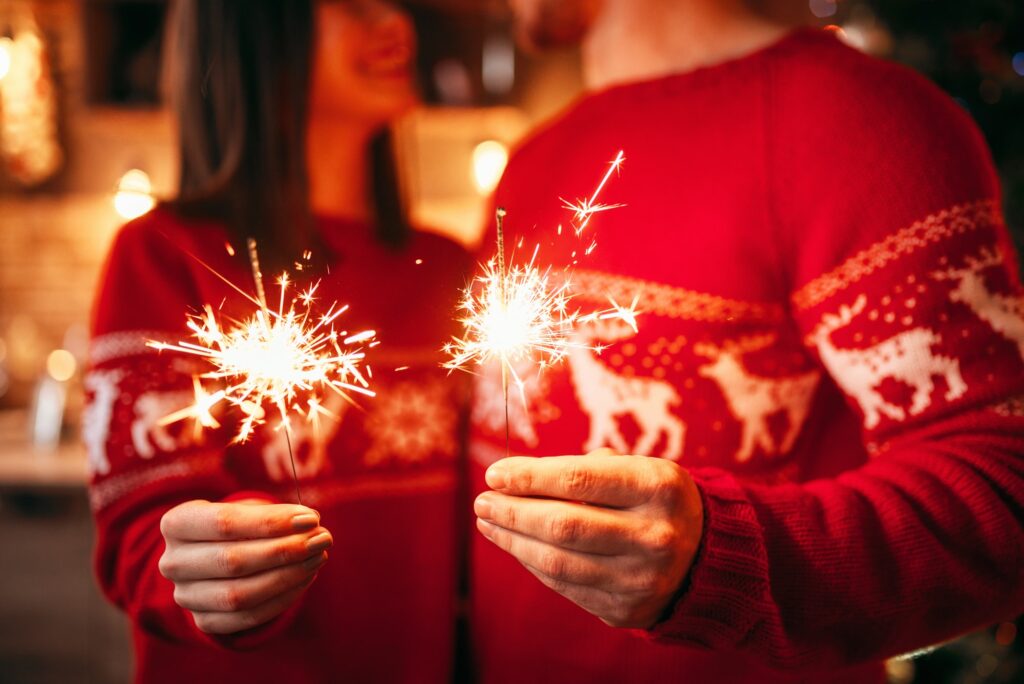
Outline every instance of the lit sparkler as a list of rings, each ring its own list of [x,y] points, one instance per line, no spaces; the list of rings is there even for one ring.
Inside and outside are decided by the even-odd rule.
[[[164,425],[191,418],[197,429],[220,426],[211,413],[221,401],[240,409],[243,417],[235,438],[236,443],[246,441],[257,426],[267,421],[266,407],[272,407],[280,417],[280,429],[284,429],[296,485],[296,494],[301,503],[291,444],[290,417],[293,413],[302,416],[315,427],[322,416],[331,414],[322,406],[322,395],[332,391],[352,403],[351,393],[374,396],[368,381],[369,367],[364,368],[365,351],[358,344],[372,342],[376,332],[369,330],[349,335],[336,331],[335,322],[350,308],[333,303],[320,314],[315,306],[318,283],[292,294],[287,272],[278,278],[279,295],[276,310],[268,305],[254,240],[248,244],[256,295],[254,299],[204,263],[206,267],[256,305],[256,311],[244,321],[219,316],[209,304],[201,314],[188,315],[187,325],[195,341],[164,342],[148,341],[149,347],[197,356],[212,364],[212,369],[198,377],[216,381],[223,387],[210,394],[197,376],[194,380],[195,400],[192,405],[167,416],[160,422]]]
[[[450,370],[465,370],[494,361],[500,363],[505,413],[506,453],[509,447],[508,395],[509,378],[516,384],[525,407],[524,383],[515,368],[518,363],[528,359],[535,362],[540,370],[558,363],[574,348],[583,348],[602,353],[603,345],[591,346],[572,334],[579,325],[598,320],[617,318],[636,330],[637,298],[627,307],[620,306],[610,297],[611,308],[584,314],[572,307],[571,276],[567,269],[564,277],[553,279],[550,268],[542,270],[536,266],[539,245],[526,265],[506,265],[504,242],[504,208],[496,211],[497,253],[484,267],[483,273],[464,291],[460,306],[465,334],[446,344],[443,351],[451,357],[443,366]],[[622,206],[597,204],[597,199],[613,173],[619,169],[625,157],[620,151],[591,197],[572,205],[564,204],[575,213],[575,232],[580,235],[594,213]],[[593,242],[586,253],[593,251]]]

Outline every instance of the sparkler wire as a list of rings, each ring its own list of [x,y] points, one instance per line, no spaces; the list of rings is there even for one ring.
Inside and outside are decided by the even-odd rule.
[[[505,267],[504,244],[504,219],[507,211],[502,207],[498,207],[496,211],[498,269],[499,277],[500,304],[504,313],[508,307],[507,288],[507,276]],[[503,401],[504,405],[506,459],[510,454],[510,434],[508,388],[508,359],[503,359],[501,365]]]
[[[269,318],[270,314],[267,302],[259,260],[256,240],[250,236],[247,240],[247,246],[252,273],[259,302],[265,314]],[[300,489],[291,438],[290,426],[286,418],[282,427],[284,431],[286,442],[294,483],[297,502],[302,505]],[[284,292],[283,286],[281,296],[283,302]]]
[[[303,505],[300,490],[294,457],[290,431],[290,427],[286,424],[284,427],[285,436],[292,470],[297,502],[299,505]]]

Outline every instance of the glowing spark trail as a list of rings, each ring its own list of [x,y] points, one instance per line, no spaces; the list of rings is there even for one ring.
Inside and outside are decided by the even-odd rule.
[[[606,205],[597,203],[597,199],[613,173],[618,173],[625,159],[624,152],[620,150],[614,160],[610,162],[608,170],[589,199],[578,199],[575,203],[562,199],[563,207],[574,212],[575,230],[577,236],[581,235],[591,220],[593,214],[625,206],[621,204]],[[588,255],[593,249],[593,245],[588,250]]]
[[[248,247],[257,298],[240,292],[258,307],[250,317],[240,321],[218,316],[211,305],[204,306],[202,314],[189,315],[186,323],[195,341],[163,342],[150,340],[147,345],[158,350],[167,350],[200,357],[212,366],[211,370],[194,379],[195,399],[194,404],[164,418],[161,425],[192,418],[197,429],[219,427],[211,412],[221,401],[240,409],[243,417],[235,438],[236,442],[245,442],[257,427],[267,422],[266,406],[275,408],[286,436],[298,498],[301,504],[293,454],[291,449],[290,416],[292,412],[301,415],[316,428],[322,415],[330,413],[322,407],[322,395],[332,391],[352,403],[351,393],[375,396],[363,371],[365,353],[357,344],[373,340],[376,332],[367,330],[343,338],[334,328],[335,321],[349,308],[332,303],[322,314],[313,308],[318,282],[304,291],[289,295],[290,280],[285,273],[278,279],[279,295],[276,311],[268,306],[255,243],[250,239]],[[217,382],[221,387],[211,394],[207,391],[199,378]]]
[[[637,299],[628,307],[622,307],[611,299],[612,308],[583,314],[572,307],[571,278],[568,269],[564,277],[552,278],[550,268],[541,271],[536,265],[537,247],[527,265],[507,265],[504,248],[504,208],[496,211],[497,253],[484,267],[482,272],[464,292],[459,306],[464,334],[445,345],[444,352],[451,357],[444,365],[446,369],[467,371],[473,366],[481,366],[492,360],[500,363],[505,413],[506,455],[509,447],[508,394],[509,377],[517,385],[525,408],[524,382],[516,371],[516,365],[523,360],[535,361],[540,370],[561,362],[572,349],[583,348],[600,353],[604,347],[587,345],[573,336],[575,329],[584,323],[613,318],[621,319],[636,331]],[[576,227],[577,236],[585,228],[593,213],[621,206],[595,204],[612,173],[620,167],[624,158],[621,150],[590,199],[568,207],[576,212],[578,220]],[[597,244],[592,242],[588,255]]]

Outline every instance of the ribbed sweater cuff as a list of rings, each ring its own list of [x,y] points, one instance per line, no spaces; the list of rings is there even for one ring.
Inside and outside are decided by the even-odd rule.
[[[700,490],[704,507],[705,528],[700,549],[688,577],[688,586],[667,618],[650,629],[647,634],[654,641],[718,650],[735,648],[744,642],[756,624],[766,618],[772,611],[769,588],[767,556],[764,547],[762,530],[753,507],[743,491],[731,476],[720,471],[704,470],[691,473]]]

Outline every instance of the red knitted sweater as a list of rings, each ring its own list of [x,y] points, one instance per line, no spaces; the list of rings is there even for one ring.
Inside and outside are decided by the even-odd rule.
[[[1024,299],[1001,215],[997,180],[983,140],[965,112],[918,75],[847,48],[829,34],[804,29],[749,57],[690,73],[617,87],[587,96],[517,151],[499,188],[497,202],[508,209],[507,230],[560,265],[577,249],[576,290],[584,306],[640,301],[639,334],[613,325],[583,328],[580,339],[615,343],[600,356],[575,350],[564,365],[527,384],[528,412],[512,401],[512,452],[531,455],[578,454],[602,446],[675,460],[690,471],[702,491],[706,520],[702,547],[678,604],[649,635],[610,628],[544,587],[510,557],[476,534],[473,549],[473,630],[483,681],[664,682],[881,681],[880,659],[935,643],[1024,608]],[[483,490],[483,468],[505,453],[499,382],[484,378],[474,410],[474,491]],[[601,199],[628,206],[595,216],[582,242],[555,238],[555,225],[569,221],[558,197],[586,197],[619,148],[628,159]]]
[[[98,529],[95,570],[107,595],[127,612],[132,622],[138,680],[146,682],[222,682],[445,681],[450,674],[455,597],[457,434],[467,387],[440,369],[439,347],[455,330],[451,314],[468,265],[465,251],[445,239],[418,232],[402,251],[379,245],[367,226],[334,220],[319,221],[330,250],[329,269],[317,293],[321,300],[352,305],[338,323],[350,330],[376,329],[382,345],[368,351],[377,397],[360,401],[363,411],[336,401],[329,408],[342,417],[315,437],[297,420],[293,434],[304,503],[319,510],[336,543],[330,559],[296,606],[263,628],[227,639],[211,639],[197,629],[190,615],[173,602],[173,585],[158,572],[158,561],[164,547],[158,523],[166,509],[189,499],[221,500],[246,496],[247,491],[271,499],[294,501],[292,474],[282,433],[266,429],[245,445],[230,445],[230,416],[220,415],[226,427],[197,436],[188,422],[161,428],[159,419],[192,402],[192,373],[205,371],[178,355],[146,348],[145,340],[186,340],[185,313],[206,303],[243,317],[253,308],[199,263],[195,255],[247,291],[253,291],[245,250],[232,259],[224,248],[227,237],[218,225],[185,223],[160,209],[122,229],[110,254],[96,306],[85,432],[93,475],[91,500]]]

